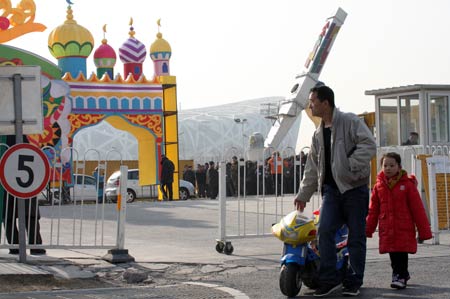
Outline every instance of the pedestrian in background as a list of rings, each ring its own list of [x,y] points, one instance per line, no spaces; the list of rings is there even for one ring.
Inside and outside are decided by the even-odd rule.
[[[303,210],[307,202],[315,192],[319,191],[322,196],[320,215],[320,225],[318,231],[318,245],[320,256],[319,279],[320,286],[314,293],[314,297],[323,297],[341,289],[344,296],[358,296],[363,283],[366,255],[366,238],[365,227],[369,201],[369,193],[370,161],[376,153],[376,145],[373,135],[363,120],[353,113],[344,113],[335,107],[334,93],[331,88],[321,83],[312,88],[309,95],[310,108],[313,116],[321,117],[321,123],[314,133],[305,167],[304,176],[294,202],[298,210]],[[348,238],[349,264],[348,270],[342,281],[336,270],[337,259],[335,238],[337,230],[345,224],[349,230]]]
[[[97,197],[98,197],[97,201],[98,203],[102,203],[103,202],[103,198],[104,180],[104,174],[101,174],[98,168],[99,167],[96,167],[93,172],[93,176],[96,180],[97,184]]]
[[[208,194],[211,200],[212,199],[216,199],[216,198],[218,194],[218,188],[219,188],[218,184],[219,184],[218,180],[219,180],[218,176],[218,172],[213,161],[209,161],[209,167],[207,171],[206,177],[206,181],[208,186]]]
[[[199,198],[207,197],[206,196],[206,172],[204,166],[200,164],[198,164],[197,167],[197,169],[195,173],[195,178],[197,186],[197,190]]]
[[[233,156],[232,158],[230,171],[231,173],[231,177],[233,188],[233,196],[236,197],[237,197],[238,193],[238,182],[239,184],[238,175],[239,169],[237,156]]]
[[[391,288],[402,289],[406,288],[410,275],[408,269],[408,253],[415,254],[417,250],[416,230],[417,228],[419,240],[426,240],[432,238],[432,234],[427,216],[421,198],[417,189],[417,181],[414,175],[408,176],[407,172],[401,167],[401,158],[398,153],[390,152],[383,155],[381,162],[382,169],[377,177],[377,181],[373,189],[367,219],[366,233],[367,237],[372,237],[378,224],[379,238],[379,250],[380,254],[389,253],[392,270],[392,275]]]
[[[170,160],[164,155],[162,155],[161,160],[161,172],[160,183],[161,191],[163,195],[163,199],[166,200],[172,201],[173,199],[173,176],[175,168],[173,162]]]
[[[282,187],[282,159],[278,151],[275,151],[269,159],[268,162],[270,169],[270,173],[271,173],[274,186],[276,193],[276,195],[280,196],[281,195]]]
[[[192,166],[188,165],[186,165],[183,174],[183,180],[187,181],[191,183],[195,186],[195,174],[192,168]]]
[[[205,189],[206,197],[210,197],[210,193],[209,195],[210,189],[208,184],[208,180],[207,176],[209,167],[209,163],[207,162],[206,161],[204,165],[205,177]]]

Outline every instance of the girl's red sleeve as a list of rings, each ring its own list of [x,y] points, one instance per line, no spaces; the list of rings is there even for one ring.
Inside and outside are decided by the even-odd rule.
[[[408,201],[411,214],[418,231],[419,237],[422,240],[427,240],[432,238],[432,234],[430,226],[422,200],[416,186],[412,180],[411,183],[408,187],[409,187],[409,201]]]

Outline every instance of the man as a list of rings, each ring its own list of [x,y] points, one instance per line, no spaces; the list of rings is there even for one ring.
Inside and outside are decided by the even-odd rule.
[[[351,113],[344,113],[335,108],[334,99],[334,92],[326,85],[316,85],[310,92],[309,98],[312,115],[321,117],[321,123],[314,133],[305,168],[304,177],[294,202],[298,210],[303,210],[313,193],[319,190],[322,195],[322,202],[320,214],[320,223],[318,232],[320,260],[319,278],[320,286],[314,293],[314,297],[324,297],[342,288],[342,295],[347,296],[357,296],[363,281],[366,253],[365,219],[368,211],[369,193],[370,160],[376,153],[376,146],[375,141],[369,129],[359,117]],[[335,236],[336,232],[345,223],[349,229],[348,241],[349,257],[349,268],[342,282],[336,270],[336,259]]]
[[[282,171],[282,159],[280,156],[279,152],[275,151],[272,155],[271,157],[268,161],[273,182],[274,186],[274,188],[276,191],[276,195],[280,196],[281,194]]]
[[[218,172],[213,161],[209,161],[209,167],[206,173],[206,182],[209,190],[208,195],[211,199],[216,199],[216,198],[218,194],[218,183],[219,185],[218,176]]]
[[[233,186],[233,196],[236,197],[237,197],[238,193],[238,171],[239,173],[238,164],[238,160],[236,156],[234,156],[232,157],[231,166],[231,178]]]
[[[166,200],[172,201],[173,199],[173,187],[172,189],[173,177],[174,170],[175,168],[173,162],[170,160],[164,155],[162,155],[161,162],[161,178],[160,176],[161,191],[163,194],[163,199]]]
[[[410,134],[408,140],[401,145],[418,145],[419,143],[419,134],[416,132],[410,132]]]
[[[203,165],[199,164],[197,165],[197,169],[195,173],[195,177],[198,190],[198,195],[200,198],[205,197],[206,197],[206,173]]]
[[[187,181],[191,183],[195,186],[195,173],[190,165],[185,165],[184,171],[183,174],[183,180]]]
[[[96,180],[98,188],[97,193],[97,202],[99,203],[103,203],[103,198],[104,180],[104,175],[101,174],[99,169],[96,167],[93,172],[93,176]]]

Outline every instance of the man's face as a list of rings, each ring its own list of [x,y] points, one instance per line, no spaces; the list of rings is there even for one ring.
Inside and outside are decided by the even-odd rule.
[[[309,107],[311,110],[313,116],[322,117],[324,113],[325,110],[324,110],[326,103],[326,101],[322,102],[317,98],[317,93],[315,92],[311,92],[309,96]]]

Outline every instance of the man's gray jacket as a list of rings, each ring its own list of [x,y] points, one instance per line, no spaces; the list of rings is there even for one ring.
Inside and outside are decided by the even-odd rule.
[[[331,135],[331,166],[333,177],[341,194],[349,190],[369,183],[370,171],[370,161],[376,153],[376,145],[374,137],[362,119],[353,113],[344,113],[334,108],[332,120]],[[304,177],[301,183],[300,188],[295,200],[298,201],[308,202],[314,193],[321,190],[325,177],[325,153],[323,131],[324,126],[323,121],[314,133],[304,172]]]

